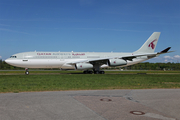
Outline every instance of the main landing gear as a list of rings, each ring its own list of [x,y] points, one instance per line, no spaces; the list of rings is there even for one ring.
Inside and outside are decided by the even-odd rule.
[[[98,74],[104,74],[105,72],[100,70],[100,66],[105,63],[98,63],[94,62],[96,63],[90,63],[93,64],[93,71],[90,70],[86,70],[82,73],[87,74],[93,74],[91,73]]]
[[[105,72],[100,70],[100,68],[101,64],[97,63],[96,63],[93,65],[94,69],[93,67],[94,74],[104,74]]]
[[[29,73],[28,68],[25,68],[25,74],[28,75],[29,75]]]
[[[104,74],[106,72],[102,71],[94,71],[94,74]]]
[[[85,74],[93,74],[91,73],[98,74],[104,74],[106,72],[102,71],[96,71],[86,70],[82,72]]]
[[[94,72],[90,70],[91,71],[88,70],[83,71],[84,74],[92,74]]]

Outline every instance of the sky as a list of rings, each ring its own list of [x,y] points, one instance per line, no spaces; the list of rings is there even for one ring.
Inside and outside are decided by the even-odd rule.
[[[171,50],[175,52],[162,55],[147,61],[148,62],[172,62],[179,63],[180,59],[180,0],[0,0],[0,59],[4,60],[10,57],[11,55],[22,52],[37,51],[46,51],[79,52],[133,52],[140,48],[153,32],[161,32],[161,34],[155,51],[159,52],[168,47],[172,47]]]

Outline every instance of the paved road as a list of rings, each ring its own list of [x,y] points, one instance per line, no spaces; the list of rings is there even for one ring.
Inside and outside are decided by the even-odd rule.
[[[13,93],[0,94],[0,120],[180,120],[180,89],[154,89],[150,90],[100,90],[78,91],[61,91],[51,92]]]

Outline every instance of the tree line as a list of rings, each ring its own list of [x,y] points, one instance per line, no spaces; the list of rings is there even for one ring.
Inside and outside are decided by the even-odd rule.
[[[169,63],[171,62],[165,63],[156,63],[142,62],[144,63],[140,63],[133,65],[121,68],[121,69],[134,70],[180,70],[180,63]],[[24,68],[23,68],[12,66],[8,64],[4,61],[0,60],[0,70],[24,70]],[[115,67],[117,68],[110,68],[112,69],[116,69],[118,68],[119,70],[119,67]]]
[[[165,63],[154,63],[145,62],[137,64],[131,66],[127,66],[127,69],[130,70],[180,70],[180,63],[169,63],[171,62]]]

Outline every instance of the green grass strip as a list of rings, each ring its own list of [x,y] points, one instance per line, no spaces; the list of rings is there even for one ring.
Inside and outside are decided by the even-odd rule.
[[[130,74],[132,75],[124,74],[111,74],[97,75],[91,74],[93,75],[75,74],[59,74],[57,75],[0,75],[0,92],[11,92],[18,93],[16,92],[39,91],[51,91],[72,90],[90,90],[111,89],[144,89],[165,88],[180,88],[180,74],[167,75],[157,74],[152,75],[146,74],[147,75],[141,74]]]
[[[151,70],[153,71],[149,70],[135,71],[122,71],[116,70],[118,71],[105,71],[106,74],[135,74],[140,73],[155,74],[164,74],[173,73],[180,74],[180,71],[159,71]],[[29,73],[32,74],[81,74],[84,72],[82,71],[69,71],[53,70],[30,70]],[[5,74],[9,75],[12,74],[16,75],[21,74],[25,74],[25,70],[5,70],[3,71],[4,70],[0,71],[0,75],[7,75]]]

